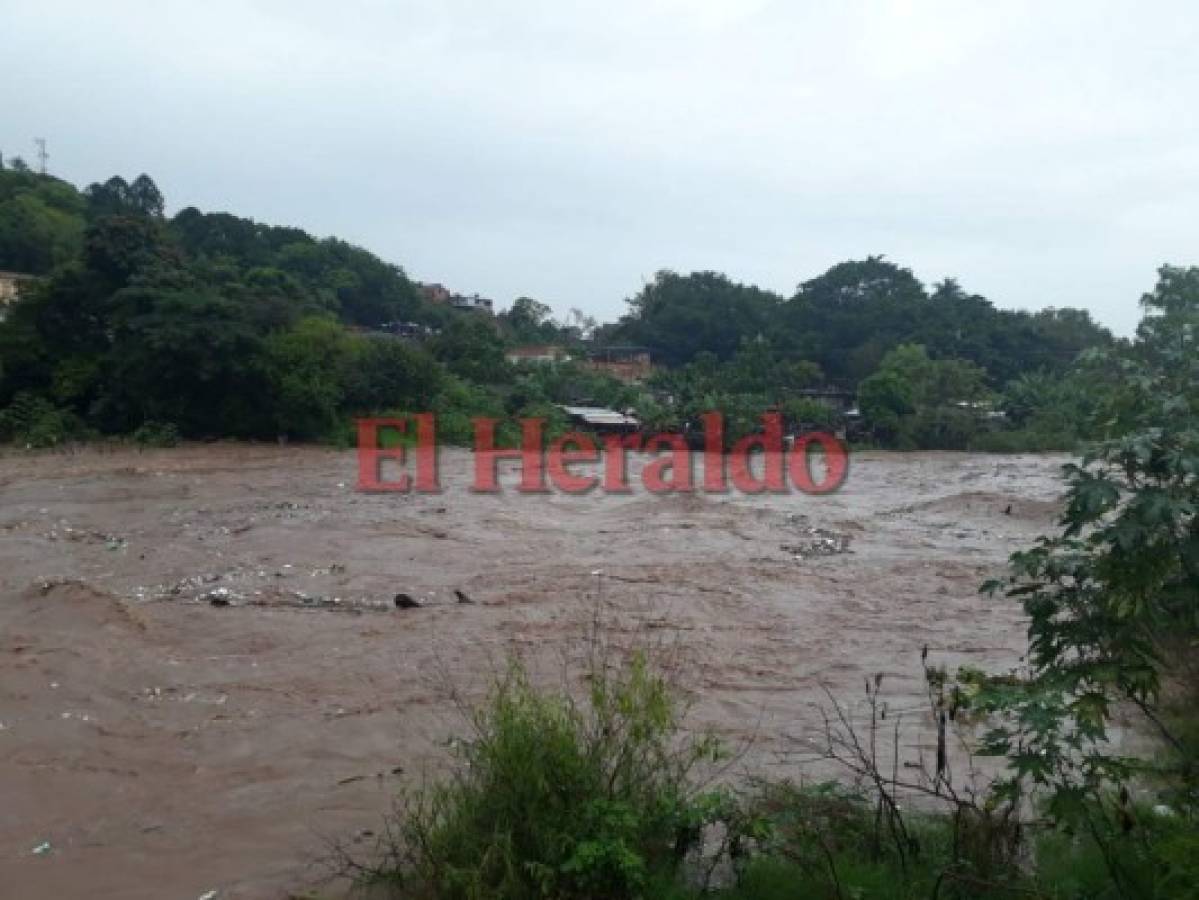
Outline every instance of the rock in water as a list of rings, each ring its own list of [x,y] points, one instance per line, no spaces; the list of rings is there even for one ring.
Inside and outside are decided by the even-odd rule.
[[[394,602],[397,609],[407,609],[420,608],[422,604],[406,593],[399,593],[395,595]]]

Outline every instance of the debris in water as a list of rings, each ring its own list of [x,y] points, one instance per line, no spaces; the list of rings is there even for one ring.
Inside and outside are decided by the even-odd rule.
[[[394,602],[396,608],[401,609],[421,608],[422,604],[407,594],[402,592],[395,595]]]
[[[49,841],[44,841],[33,848],[31,852],[35,855],[44,855],[52,850],[52,846]]]
[[[802,537],[798,542],[779,545],[780,549],[791,554],[797,560],[818,556],[826,556],[850,553],[850,534],[810,525],[808,516],[794,512],[784,518],[785,526],[798,532]]]
[[[460,590],[455,589],[454,593],[459,604],[470,605],[474,604],[473,600]]]
[[[850,552],[850,535],[819,528],[813,527],[808,529],[806,539],[796,543],[781,544],[780,549],[791,554],[796,560],[819,556],[828,556],[842,554]]]
[[[201,599],[206,601],[214,607],[228,607],[232,605],[232,595],[228,588],[219,588],[205,594]]]

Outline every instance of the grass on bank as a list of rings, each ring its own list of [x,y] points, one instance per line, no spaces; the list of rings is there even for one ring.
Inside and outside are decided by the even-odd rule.
[[[1180,813],[1136,807],[1129,822],[1090,833],[1069,833],[989,814],[985,805],[942,813],[904,811],[898,829],[881,811],[877,795],[840,785],[755,782],[738,791],[713,785],[709,777],[728,758],[714,739],[683,732],[681,706],[671,684],[638,653],[625,664],[594,667],[583,699],[535,687],[515,663],[481,706],[468,712],[469,740],[459,743],[453,776],[405,799],[370,858],[340,857],[342,870],[377,895],[428,900],[584,900],[652,898],[671,900],[822,900],[1033,897],[1051,900],[1199,898],[1199,831],[1194,820]]]

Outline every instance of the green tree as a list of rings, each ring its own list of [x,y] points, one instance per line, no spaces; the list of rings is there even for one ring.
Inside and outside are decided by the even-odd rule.
[[[1052,816],[1069,825],[1083,824],[1105,835],[1127,830],[1128,812],[1115,788],[1155,767],[1119,757],[1107,742],[1118,709],[1139,710],[1170,753],[1154,774],[1173,787],[1172,801],[1183,814],[1193,814],[1199,802],[1199,760],[1195,741],[1174,727],[1168,714],[1166,685],[1185,686],[1191,699],[1199,694],[1191,661],[1199,626],[1199,270],[1165,267],[1155,290],[1142,299],[1145,316],[1133,345],[1125,350],[1092,351],[1084,361],[1095,380],[1112,382],[1101,413],[1111,435],[1065,469],[1068,489],[1062,531],[1014,557],[1006,593],[1020,600],[1029,619],[1029,677],[1023,682],[999,681],[982,694],[978,706],[993,716],[986,749],[1009,756],[1010,775],[1001,785],[1001,795],[1014,802],[1030,790],[1046,791]],[[1124,893],[1137,893],[1121,872],[1112,870]],[[986,589],[999,590],[1004,584],[990,581]]]
[[[386,263],[367,251],[340,240],[330,238],[314,243],[310,238],[289,244],[280,250],[276,265],[335,297],[338,316],[348,323],[370,327],[376,327],[387,322],[420,319],[421,305],[416,288],[399,267]]]
[[[915,412],[915,388],[909,380],[894,370],[876,372],[861,383],[858,390],[858,401],[862,415],[882,437],[889,438],[898,433],[903,418]]]
[[[164,215],[165,199],[155,183],[149,176],[143,173],[136,178],[128,188],[128,198],[133,209],[141,214],[161,219]]]
[[[859,388],[859,405],[867,421],[884,440],[896,440],[900,445],[947,449],[965,449],[989,408],[985,372],[970,362],[958,359],[937,360],[930,357],[922,345],[902,344],[889,352],[884,358],[877,372],[862,382]]]
[[[830,377],[856,382],[874,370],[887,350],[913,337],[916,325],[923,317],[928,298],[923,286],[910,271],[877,256],[838,264],[819,277],[803,283],[784,309],[784,317],[798,354],[817,363]]]
[[[1055,374],[1045,371],[1025,373],[1006,385],[1003,392],[1002,406],[1011,424],[1032,434],[1054,437],[1060,446],[1069,447],[1077,440],[1096,437],[1096,415],[1101,403],[1104,383],[1095,380],[1092,373],[1076,369],[1064,374]]]
[[[723,360],[732,357],[745,340],[772,332],[781,298],[755,287],[735,283],[719,272],[699,272],[684,276],[668,271],[661,271],[639,294],[627,301],[630,309],[609,339],[647,346],[656,361],[669,365],[680,365],[693,360],[699,352],[708,351]]]
[[[442,368],[428,353],[390,336],[353,338],[345,383],[345,405],[348,409],[365,413],[389,410],[403,410],[422,412],[431,409],[444,381]]]
[[[560,337],[558,326],[551,320],[552,309],[547,305],[528,297],[519,297],[514,302],[511,308],[496,317],[515,342],[524,344],[535,343],[552,343]]]
[[[46,274],[55,267],[73,258],[80,250],[84,228],[84,200],[73,187],[57,179],[26,172],[0,170],[0,269],[35,274]]]
[[[184,260],[160,222],[138,216],[112,215],[102,218],[90,226],[85,235],[83,261],[87,277],[95,280],[98,288],[113,291],[123,288],[139,273],[155,268],[179,268]]]
[[[147,310],[132,312],[117,332],[105,363],[108,381],[104,398],[97,402],[96,417],[107,429],[126,431],[144,422],[174,423],[184,436],[257,436],[271,433],[270,423],[262,421],[263,410],[269,409],[260,362],[263,342],[236,304],[203,288],[154,290],[141,299]]]
[[[463,378],[482,384],[504,383],[510,378],[510,368],[505,356],[503,343],[492,322],[487,316],[464,314],[455,317],[430,344],[431,351],[436,358],[445,364],[450,371]]]
[[[274,427],[281,434],[310,439],[323,436],[331,432],[337,422],[355,349],[344,329],[334,320],[322,318],[305,318],[286,330],[266,338],[263,361],[272,396],[271,411]]]
[[[154,182],[143,173],[131,185],[119,176],[115,176],[102,183],[92,183],[83,192],[87,201],[89,215],[93,220],[112,215],[125,216],[141,216],[161,218],[163,213],[164,199]]]
[[[912,272],[879,256],[837,264],[823,274],[800,285],[794,297],[784,305],[781,327],[774,340],[793,356],[816,361],[832,380],[856,383],[876,370],[886,353],[903,343],[921,344],[936,359],[961,358],[987,371],[990,387],[997,387],[1030,370],[1065,371],[1083,348],[1111,345],[1111,333],[1094,323],[1085,311],[1068,309],[1046,310],[1036,314],[996,309],[986,298],[966,292],[954,279],[944,279],[929,293]]]

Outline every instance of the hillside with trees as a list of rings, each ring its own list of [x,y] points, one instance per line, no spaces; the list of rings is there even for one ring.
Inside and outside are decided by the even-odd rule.
[[[452,770],[389,820],[373,850],[339,848],[343,873],[402,896],[616,898],[915,897],[1167,898],[1199,896],[1199,672],[1195,664],[1199,586],[1199,268],[1164,266],[1141,302],[1145,315],[1133,340],[1118,340],[1079,310],[1007,311],[947,280],[929,290],[907,269],[879,257],[838,264],[786,298],[713,272],[661,273],[632,298],[622,320],[601,327],[577,311],[557,322],[549,305],[525,296],[497,316],[431,304],[402,269],[345,242],[188,207],[172,217],[151,178],[113,179],[84,189],[21,169],[0,171],[0,269],[38,275],[0,322],[0,437],[33,447],[113,435],[151,443],[223,437],[349,442],[354,414],[436,411],[443,440],[468,441],[471,416],[544,416],[558,433],[566,426],[554,404],[582,400],[635,410],[648,429],[682,429],[709,409],[725,412],[731,436],[749,433],[767,408],[808,426],[842,428],[849,416],[821,400],[833,387],[860,407],[861,439],[889,447],[1011,450],[1089,448],[1066,468],[1065,506],[1056,528],[1013,556],[1004,576],[983,586],[1019,605],[1029,629],[1019,666],[1000,672],[936,663],[926,644],[919,660],[937,743],[913,745],[921,761],[899,764],[901,710],[889,719],[883,672],[866,679],[857,719],[830,691],[822,760],[843,766],[854,787],[755,779],[739,792],[703,771],[735,757],[714,736],[694,737],[681,726],[687,696],[636,652],[616,666],[593,639],[583,696],[537,688],[517,661],[469,715],[473,738],[455,747]],[[623,383],[581,364],[589,348],[646,346],[660,366],[644,383]],[[994,778],[954,782],[946,759],[949,740],[990,764]],[[574,361],[510,364],[507,350],[529,343],[559,345]],[[1114,741],[1121,733],[1145,735],[1147,751]],[[413,339],[388,328],[397,321],[417,327]]]
[[[1110,345],[1112,336],[1084,310],[1050,309],[1035,313],[1000,310],[982,296],[969,294],[950,278],[928,290],[910,271],[879,257],[839,264],[820,276],[800,284],[793,296],[787,299],[755,287],[736,284],[720,273],[706,272],[684,276],[664,271],[628,302],[630,310],[610,332],[613,338],[647,346],[664,364],[681,366],[705,351],[727,360],[746,339],[766,339],[780,354],[816,363],[827,378],[853,385],[875,372],[888,352],[903,344],[920,344],[935,358],[963,358],[986,371],[989,385],[998,388],[1021,373],[1033,371],[1064,371],[1083,348]]]
[[[856,399],[863,419],[853,437],[895,447],[983,448],[1068,447],[1088,432],[1092,399],[1072,367],[1080,351],[1114,346],[1112,335],[1082,310],[1005,311],[948,278],[928,289],[909,270],[882,257],[839,263],[785,297],[713,272],[660,272],[632,298],[619,321],[600,325],[576,309],[560,322],[546,303],[524,296],[495,317],[428,301],[402,268],[341,240],[189,207],[167,217],[165,198],[151,177],[113,178],[79,190],[59,179],[11,167],[0,171],[0,269],[39,276],[0,327],[0,436],[36,445],[95,435],[121,435],[346,440],[354,414],[431,409],[442,415],[447,439],[466,439],[471,415],[543,414],[560,426],[553,404],[585,400],[634,409],[651,428],[681,428],[709,409],[725,412],[733,435],[751,432],[765,409],[780,409],[795,424],[844,426],[837,411],[812,398],[812,388],[831,386]],[[620,345],[644,347],[652,354],[657,373],[643,385],[622,384],[580,365],[589,351]],[[576,361],[541,367],[509,365],[504,351],[525,344],[560,346]],[[399,321],[419,330],[422,339],[401,340],[386,330]]]
[[[373,847],[345,846],[336,861],[346,875],[395,897],[670,898],[744,900],[807,898],[1157,900],[1199,897],[1199,673],[1195,659],[1199,586],[1199,269],[1166,268],[1142,302],[1145,316],[1133,341],[1085,350],[1077,372],[1095,386],[1096,414],[1109,433],[1066,469],[1065,511],[1056,529],[1012,556],[1007,574],[982,586],[1019,604],[1030,627],[1020,665],[997,671],[940,662],[935,629],[919,656],[928,710],[895,702],[892,671],[864,678],[864,696],[844,700],[827,686],[823,727],[795,733],[795,758],[839,767],[838,781],[782,780],[769,770],[730,785],[722,776],[743,759],[715,731],[684,727],[683,717],[697,690],[680,676],[675,656],[624,644],[605,636],[598,602],[577,692],[554,679],[541,687],[517,655],[480,702],[465,705],[469,737],[446,755],[451,772],[398,807]],[[898,418],[917,414],[969,386],[977,396],[987,389],[985,370],[971,359],[935,359],[921,343],[891,348],[863,385],[863,396]],[[675,372],[729,383],[774,364],[765,345],[749,340],[724,361],[710,350]],[[936,727],[936,737],[913,737],[912,713]],[[1024,397],[1042,388],[1025,382]]]

